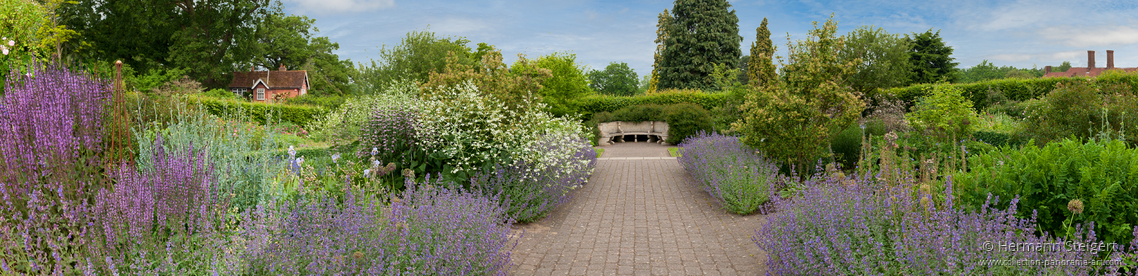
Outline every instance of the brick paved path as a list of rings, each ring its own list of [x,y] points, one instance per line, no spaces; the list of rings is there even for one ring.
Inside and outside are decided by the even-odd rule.
[[[590,183],[576,191],[571,201],[559,207],[545,220],[515,227],[526,231],[513,253],[513,275],[764,275],[765,254],[751,241],[751,235],[765,220],[762,215],[739,216],[723,212],[709,195],[697,186],[674,158],[669,158],[665,147],[646,143],[620,143],[606,147]]]

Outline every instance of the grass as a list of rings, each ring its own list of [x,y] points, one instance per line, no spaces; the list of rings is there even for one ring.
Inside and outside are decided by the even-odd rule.
[[[673,157],[682,157],[682,151],[677,147],[668,147],[668,151],[670,156]]]
[[[604,151],[604,149],[602,148],[594,147],[597,153],[597,157],[600,158]]]

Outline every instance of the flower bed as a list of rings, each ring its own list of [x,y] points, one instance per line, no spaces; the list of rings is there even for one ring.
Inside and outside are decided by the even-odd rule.
[[[737,214],[748,214],[758,210],[775,196],[782,182],[775,164],[767,160],[756,151],[746,146],[736,137],[700,132],[679,145],[683,150],[683,154],[677,159],[698,183],[721,204],[722,208]]]

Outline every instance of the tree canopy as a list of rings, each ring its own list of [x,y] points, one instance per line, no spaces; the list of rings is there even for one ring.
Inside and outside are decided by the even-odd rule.
[[[861,60],[856,65],[856,73],[851,76],[848,81],[855,90],[867,95],[871,94],[878,89],[886,89],[906,85],[911,71],[911,67],[909,50],[911,46],[907,40],[897,34],[890,34],[881,28],[874,29],[873,26],[860,26],[846,35],[845,47],[839,56],[844,62],[850,62],[856,59]]]
[[[638,76],[625,62],[612,62],[601,71],[593,70],[588,73],[589,85],[596,91],[601,93],[610,95],[629,96],[636,94],[639,85]]]
[[[717,64],[735,64],[741,55],[740,44],[743,38],[739,36],[738,19],[734,10],[730,10],[731,5],[725,0],[676,0],[672,12],[671,20],[666,26],[666,36],[660,62],[657,68],[658,80],[657,89],[678,88],[687,88],[706,89],[716,86],[710,76]]]
[[[400,44],[390,47],[384,46],[380,48],[378,60],[372,60],[369,65],[360,65],[360,80],[363,90],[376,91],[391,82],[403,78],[407,78],[418,83],[424,83],[428,82],[430,72],[442,72],[447,65],[449,53],[453,53],[456,62],[465,65],[476,65],[481,59],[481,55],[475,55],[467,45],[470,41],[462,37],[443,37],[429,31],[411,31],[402,39]],[[480,45],[479,52],[484,51],[483,45]],[[484,45],[485,49],[490,49],[490,45]]]
[[[773,55],[776,49],[773,44],[770,38],[771,34],[767,26],[768,22],[765,17],[756,31],[756,41],[752,43],[746,69],[747,73],[747,82],[753,85],[760,85],[774,81],[778,77],[775,71],[775,67],[773,63]]]

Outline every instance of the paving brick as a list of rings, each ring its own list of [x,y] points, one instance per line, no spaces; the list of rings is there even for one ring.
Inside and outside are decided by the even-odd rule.
[[[761,215],[739,216],[722,211],[717,204],[683,169],[676,159],[667,158],[666,147],[645,143],[619,143],[607,147],[603,157],[621,157],[600,159],[588,185],[574,191],[572,200],[553,211],[547,219],[514,227],[525,231],[512,255],[514,266],[510,275],[764,275],[766,256],[751,240],[751,235],[767,220]]]

